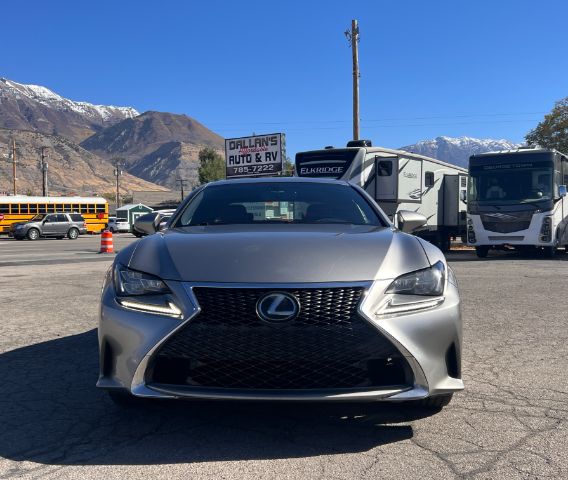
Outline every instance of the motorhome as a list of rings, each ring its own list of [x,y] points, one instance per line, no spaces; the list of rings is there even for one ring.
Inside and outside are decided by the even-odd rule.
[[[566,197],[566,186],[568,182],[568,157],[558,151],[543,149],[521,149],[512,151],[493,152],[470,156],[469,167],[470,176],[467,201],[468,217],[468,244],[475,246],[477,255],[482,258],[486,257],[491,248],[513,247],[517,249],[537,248],[548,256],[554,256],[558,247],[568,246],[568,201]]]
[[[443,250],[449,250],[451,237],[463,237],[465,242],[466,222],[466,214],[467,170],[439,160],[405,151],[372,146],[370,140],[350,141],[345,149],[328,147],[324,149],[297,153],[295,171],[299,177],[323,177],[347,180],[358,185],[364,189],[374,198],[389,217],[394,221],[396,212],[403,210],[412,210],[425,216],[428,220],[427,226],[416,234],[438,245]]]

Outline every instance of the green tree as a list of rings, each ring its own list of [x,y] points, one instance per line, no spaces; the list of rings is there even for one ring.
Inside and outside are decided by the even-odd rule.
[[[293,176],[294,172],[294,165],[291,160],[290,157],[286,157],[283,164],[283,170],[282,175],[285,176]]]
[[[529,145],[537,145],[546,148],[553,148],[563,153],[568,153],[568,96],[560,101],[556,102],[554,107],[550,113],[544,116],[544,120],[539,123],[536,128],[529,132],[525,137]]]
[[[220,154],[214,149],[210,147],[206,147],[199,151],[199,159],[200,163],[198,171],[199,182],[202,184],[221,179],[224,179],[226,174],[226,169],[225,160],[221,154]]]

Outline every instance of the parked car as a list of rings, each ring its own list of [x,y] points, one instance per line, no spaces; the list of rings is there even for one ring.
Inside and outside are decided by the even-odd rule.
[[[119,219],[116,217],[109,217],[108,224],[108,230],[113,233],[124,232],[130,232],[131,228],[129,222],[123,219]]]
[[[54,213],[52,214],[36,214],[33,218],[26,222],[19,222],[12,225],[11,235],[18,240],[26,238],[30,240],[36,240],[41,237],[52,237],[61,239],[65,237],[76,240],[82,231],[86,232],[86,224],[84,219],[81,215],[65,213]]]
[[[72,221],[82,226],[79,227],[79,231],[81,235],[89,233],[88,232],[87,225],[85,220],[82,214],[76,213],[71,213],[70,216]]]
[[[276,177],[213,182],[193,191],[172,217],[166,230],[159,232],[160,214],[140,218],[137,227],[149,235],[119,251],[102,290],[99,326],[100,371],[97,386],[107,390],[113,400],[126,405],[138,397],[178,399],[207,399],[332,402],[417,402],[422,406],[438,409],[450,403],[453,393],[462,390],[460,301],[456,280],[440,249],[410,233],[425,225],[426,217],[411,211],[397,211],[396,227],[365,190],[346,181]]]

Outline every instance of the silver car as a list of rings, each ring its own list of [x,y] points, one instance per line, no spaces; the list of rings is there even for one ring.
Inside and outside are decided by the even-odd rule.
[[[448,404],[454,392],[464,389],[461,377],[461,331],[460,302],[456,280],[442,253],[428,242],[407,233],[425,224],[426,218],[412,212],[399,212],[396,229],[366,192],[352,184],[333,180],[290,178],[269,178],[213,182],[193,192],[171,217],[168,229],[146,237],[120,251],[107,275],[102,294],[99,329],[100,374],[97,386],[108,390],[114,400],[128,403],[136,397],[300,401],[415,401],[435,409]],[[158,231],[160,215],[139,226],[149,233]]]

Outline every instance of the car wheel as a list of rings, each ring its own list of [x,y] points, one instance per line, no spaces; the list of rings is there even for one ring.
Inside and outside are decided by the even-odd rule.
[[[112,390],[108,390],[108,394],[113,403],[118,406],[124,408],[131,408],[136,407],[141,405],[142,400],[126,392],[122,391]]]
[[[446,394],[440,395],[433,396],[420,400],[413,402],[415,406],[428,409],[440,409],[448,405],[451,401],[453,397],[453,394]]]
[[[543,252],[545,257],[550,259],[555,258],[557,250],[556,251],[556,247],[544,247]]]
[[[440,250],[445,253],[450,251],[451,247],[451,240],[448,234],[441,234],[438,236],[437,243],[438,245]]]
[[[110,226],[109,231],[114,234],[116,231],[117,230],[113,227],[111,227]]]
[[[26,235],[29,240],[37,240],[39,237],[39,230],[35,228],[31,228],[27,233],[27,235]]]
[[[477,246],[479,247],[475,247],[477,257],[480,258],[485,258],[488,256],[489,248],[488,246]]]
[[[68,238],[72,240],[77,239],[79,235],[79,233],[78,229],[74,228],[72,228],[68,231],[67,236]]]

